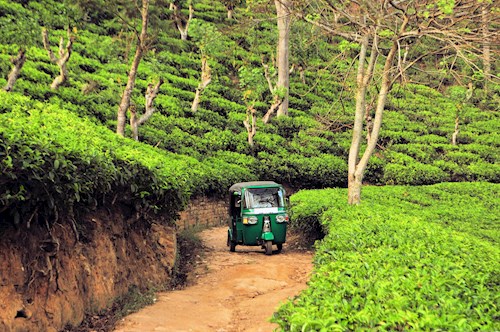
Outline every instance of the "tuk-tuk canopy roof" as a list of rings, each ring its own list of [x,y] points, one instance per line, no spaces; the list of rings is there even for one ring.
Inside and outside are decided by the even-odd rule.
[[[230,187],[229,191],[230,193],[237,192],[241,192],[242,188],[255,187],[282,187],[281,185],[275,182],[271,181],[255,181],[251,182],[243,182],[234,184]]]

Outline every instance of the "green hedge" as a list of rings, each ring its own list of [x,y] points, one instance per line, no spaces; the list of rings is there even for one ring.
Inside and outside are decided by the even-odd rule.
[[[315,266],[308,288],[296,298],[280,307],[273,319],[283,330],[292,331],[396,330],[492,331],[500,329],[500,275],[499,271],[500,253],[500,238],[498,212],[500,185],[485,183],[444,183],[439,185],[419,187],[365,187],[363,193],[363,203],[358,206],[347,206],[345,189],[305,191],[292,196],[294,222],[309,224],[311,219],[320,220],[328,235],[316,245]]]
[[[34,215],[47,218],[70,211],[75,206],[90,208],[100,205],[123,204],[131,206],[146,219],[149,214],[171,222],[191,194],[201,194],[224,195],[232,182],[256,178],[246,168],[213,158],[203,163],[189,157],[172,154],[145,144],[122,138],[105,128],[54,105],[31,101],[25,97],[10,95],[2,92],[2,97],[14,104],[10,112],[0,114],[2,125],[0,129],[0,157],[2,172],[0,180],[0,200],[3,207],[1,213],[9,215],[9,219],[27,221]]]

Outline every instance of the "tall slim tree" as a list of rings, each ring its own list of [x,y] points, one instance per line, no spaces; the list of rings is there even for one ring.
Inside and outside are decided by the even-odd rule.
[[[40,45],[39,22],[36,20],[16,19],[17,15],[24,15],[20,13],[16,13],[16,15],[12,15],[2,16],[4,26],[2,28],[2,40],[9,43],[12,46],[16,45],[17,54],[12,54],[11,59],[12,67],[7,77],[7,81],[3,89],[3,90],[8,92],[13,90],[14,86],[22,71],[24,65],[28,59],[29,51],[31,47]],[[7,22],[11,22],[8,25]]]
[[[266,74],[266,78],[272,97],[271,105],[263,118],[265,124],[271,117],[275,115],[279,117],[288,115],[289,93],[289,79],[291,70],[290,65],[290,33],[293,13],[292,12],[293,0],[274,0],[274,8],[276,12],[277,40],[274,50],[266,50],[262,55],[267,61],[272,62],[272,66],[264,61],[262,61]],[[268,20],[272,1],[266,0],[254,0],[247,2],[251,11],[258,13],[265,13]],[[259,36],[256,42],[260,44]],[[258,24],[260,18],[254,22]]]
[[[277,116],[284,116],[288,115],[289,76],[290,70],[289,59],[290,49],[289,44],[290,40],[291,10],[291,6],[292,2],[289,0],[275,0],[275,4],[277,16],[278,42],[277,47],[277,57],[278,77],[277,88],[283,90],[283,96],[277,112]]]
[[[143,54],[147,47],[147,40],[148,32],[147,34],[149,14],[149,0],[142,0],[141,16],[142,20],[142,24],[140,34],[138,33],[135,53],[128,76],[127,84],[123,92],[117,115],[117,127],[116,131],[118,135],[124,136],[125,131],[126,117],[127,110],[129,109],[131,97],[135,84],[138,68],[142,58]]]
[[[208,59],[206,55],[203,55],[201,60],[202,64],[201,81],[198,86],[195,93],[195,96],[192,103],[191,111],[194,113],[197,111],[201,98],[201,95],[205,89],[210,83],[212,79],[211,70],[211,69],[208,63]]]
[[[233,19],[233,17],[234,9],[244,1],[242,0],[221,0],[222,4],[223,3],[227,10],[227,18],[229,19]]]
[[[490,31],[490,28],[492,13],[491,7],[484,2],[481,9],[481,28],[483,40],[482,49],[483,47],[483,70],[485,78],[485,90],[488,91],[488,82],[490,78],[491,74],[491,47],[492,35]]]
[[[170,8],[172,11],[172,17],[177,28],[180,34],[181,40],[187,40],[188,36],[189,28],[191,22],[193,18],[194,8],[191,2],[189,0],[189,14],[187,18],[181,13],[180,3],[174,1],[170,3]]]

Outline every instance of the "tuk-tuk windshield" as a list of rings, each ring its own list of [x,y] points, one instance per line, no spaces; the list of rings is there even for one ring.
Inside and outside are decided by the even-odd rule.
[[[283,191],[279,188],[250,188],[245,191],[244,208],[265,208],[280,207],[284,207],[284,198]]]

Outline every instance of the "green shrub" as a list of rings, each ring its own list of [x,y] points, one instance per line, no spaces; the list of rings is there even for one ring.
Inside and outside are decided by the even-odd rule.
[[[276,131],[275,133],[287,139],[291,139],[300,132],[312,128],[317,127],[317,122],[313,119],[309,117],[301,116],[295,116],[285,117],[273,117],[271,123],[276,126]]]
[[[292,141],[292,138],[289,143],[290,147],[289,149],[296,153],[300,154],[306,157],[312,156],[316,156],[321,153],[328,154],[337,155],[339,148],[335,146],[333,140],[324,137],[316,136],[322,134],[320,133],[317,134],[311,131],[305,130],[301,130]]]
[[[454,182],[463,181],[472,181],[474,180],[468,167],[463,165],[459,165],[453,162],[442,160],[438,160],[433,163],[434,166],[438,167],[442,170],[449,175],[449,179]]]
[[[386,184],[405,184],[420,185],[433,184],[448,181],[450,177],[442,170],[435,166],[415,162],[404,164],[387,164],[384,171],[384,175],[383,179]]]
[[[344,159],[331,155],[323,154],[313,157],[306,157],[296,154],[290,154],[286,161],[292,170],[290,177],[290,181],[295,187],[304,188],[316,188],[320,187],[324,188],[329,187],[345,187],[347,184],[347,164]]]
[[[491,164],[484,162],[478,162],[472,164],[468,166],[468,169],[471,174],[471,180],[476,181],[486,181],[496,183],[500,183],[500,163]]]
[[[384,178],[384,170],[387,164],[386,160],[377,156],[378,155],[372,155],[369,160],[363,179],[363,182],[373,185],[378,185],[384,183],[383,176]]]
[[[227,189],[228,183],[257,178],[247,168],[211,157],[202,164],[192,158],[174,155],[153,147],[120,137],[105,128],[56,106],[31,101],[27,98],[3,93],[6,97],[1,102],[19,100],[10,112],[0,114],[3,124],[0,128],[0,158],[2,170],[0,200],[4,208],[2,214],[14,222],[21,220],[26,222],[36,216],[43,219],[99,205],[114,204],[125,204],[137,211],[145,221],[152,215],[171,223],[191,193],[219,194]],[[178,130],[174,134],[184,133]],[[177,138],[171,142],[180,142]]]
[[[460,166],[463,165],[467,165],[476,162],[480,160],[480,156],[468,152],[454,151],[450,151],[444,156],[444,160],[451,161],[456,164]]]
[[[472,144],[465,145],[460,147],[463,151],[472,153],[473,154],[480,156],[480,158],[487,162],[492,163],[500,162],[500,150],[495,148],[491,146],[474,143]]]
[[[415,160],[422,163],[430,163],[438,157],[438,156],[433,146],[424,144],[413,144],[410,143],[406,144],[397,144],[390,146],[390,150],[405,154],[411,157]]]
[[[290,197],[290,225],[293,230],[304,236],[307,242],[312,243],[317,240],[323,238],[328,232],[327,226],[321,222],[321,214],[336,205],[343,205],[345,202],[345,198],[339,199],[338,189],[323,189],[320,195],[312,195],[310,190],[302,190],[298,192]]]
[[[272,319],[285,331],[392,330],[499,330],[500,301],[498,263],[500,259],[498,221],[496,213],[490,211],[493,206],[498,206],[499,186],[485,183],[463,183],[418,187],[365,187],[363,193],[363,203],[358,206],[348,206],[345,199],[346,189],[308,191],[300,192],[291,198],[294,221],[301,220],[306,224],[309,217],[317,224],[318,218],[327,232],[325,239],[316,243],[315,266],[308,288],[296,298],[281,306]]]

